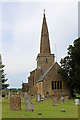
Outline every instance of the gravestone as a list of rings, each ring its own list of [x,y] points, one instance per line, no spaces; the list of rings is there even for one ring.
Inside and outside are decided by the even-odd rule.
[[[69,96],[65,96],[64,99],[64,101],[68,101],[69,100]]]
[[[60,95],[57,91],[55,95],[57,99],[58,101],[60,99]]]
[[[57,104],[57,98],[53,98],[53,106],[56,106]]]
[[[8,92],[6,92],[5,95],[5,99],[8,99]]]
[[[1,94],[0,96],[0,100],[2,98]]]
[[[8,93],[9,95],[10,97],[10,92]]]
[[[33,113],[33,103],[32,102],[28,102],[26,111],[32,111]]]
[[[57,102],[60,98],[60,93],[58,91],[54,91],[53,96],[55,98],[57,98]]]
[[[24,98],[24,94],[25,93],[21,92],[21,98]]]
[[[45,96],[43,95],[41,95],[41,101],[44,101],[45,100]]]
[[[16,95],[21,97],[20,93],[18,92],[17,91]]]
[[[75,99],[75,105],[80,105],[79,99]]]
[[[41,98],[41,95],[38,93],[36,97],[36,101],[39,102],[40,102]]]
[[[61,112],[65,112],[65,110],[63,109],[61,109]]]
[[[16,93],[16,92],[10,92],[10,96],[18,95]]]
[[[24,97],[25,107],[25,111],[32,111],[33,113],[33,103],[30,101],[32,100],[31,96],[26,93],[25,92]]]
[[[64,104],[64,97],[61,97],[60,99],[60,103],[63,104]]]
[[[24,93],[24,101],[25,103],[27,99],[28,101],[28,94],[26,93]]]
[[[5,99],[8,99],[8,95],[5,95]]]
[[[10,110],[21,110],[21,98],[19,96],[15,95],[11,95],[10,98]]]
[[[24,101],[26,109],[27,111],[28,107],[28,105],[27,107],[28,103],[28,94],[26,93],[24,93]]]

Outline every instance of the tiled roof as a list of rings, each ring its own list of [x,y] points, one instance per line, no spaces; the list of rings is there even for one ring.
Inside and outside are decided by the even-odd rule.
[[[46,70],[43,74],[44,75],[39,76],[41,77],[35,82],[37,82],[43,81],[43,79],[50,70],[54,65],[51,66],[51,67]]]
[[[43,79],[52,68],[53,67],[57,64],[59,67],[59,65],[56,61],[52,66],[47,69],[39,78],[36,82],[40,82],[44,80]]]

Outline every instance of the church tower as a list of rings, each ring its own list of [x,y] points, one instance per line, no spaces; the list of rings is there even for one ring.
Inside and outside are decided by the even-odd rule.
[[[37,69],[41,69],[42,73],[46,71],[49,67],[53,65],[54,61],[54,54],[51,54],[50,46],[49,37],[48,29],[46,20],[45,11],[44,9],[44,11],[43,20],[41,34],[40,48],[40,52],[37,57]]]
[[[59,73],[58,72],[59,69],[61,69],[60,65],[56,62],[54,60],[54,54],[51,54],[50,46],[49,35],[46,19],[45,12],[44,10],[43,19],[41,34],[40,47],[40,52],[37,56],[37,68],[30,72],[30,76],[28,78],[28,83],[24,83],[22,84],[22,88],[23,92],[28,92],[28,94],[32,95],[36,96],[34,95],[40,94],[41,96],[45,95],[43,96],[48,97],[55,95],[55,97],[59,97],[63,95],[65,96],[66,95],[70,96],[70,93],[68,89],[63,82],[63,80]]]

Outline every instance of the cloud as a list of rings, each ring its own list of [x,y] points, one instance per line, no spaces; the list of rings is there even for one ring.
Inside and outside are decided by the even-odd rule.
[[[52,6],[49,12],[49,8],[47,11],[49,16],[48,17],[49,28],[50,34],[51,44],[52,52],[55,52],[55,42],[56,44],[57,54],[58,62],[59,62],[61,58],[65,56],[67,52],[67,46],[68,48],[69,44],[72,44],[73,40],[75,40],[77,38],[78,30],[78,10],[77,12],[78,4],[76,3],[63,3],[59,4],[61,3],[55,4],[57,3],[53,4],[53,7]],[[51,12],[51,14],[48,13]],[[52,8],[54,7],[54,9]]]
[[[2,6],[0,2],[0,51],[3,51],[2,50]],[[1,55],[1,52],[0,53]]]
[[[67,51],[67,48],[70,43],[71,45],[73,41],[77,36],[77,23],[78,19],[77,12],[77,3],[4,3],[2,7],[2,12],[3,24],[2,22],[3,28],[3,39],[2,37],[3,42],[3,46],[2,51],[3,49],[3,61],[6,66],[5,69],[8,74],[9,78],[10,78],[9,82],[12,81],[14,82],[15,81],[13,76],[15,76],[17,79],[18,80],[22,81],[22,78],[24,82],[25,80],[25,79],[23,75],[21,73],[29,74],[30,71],[36,68],[36,58],[40,48],[40,41],[41,31],[43,16],[43,10],[45,7],[46,13],[46,18],[48,26],[51,48],[52,53],[55,53],[55,44],[56,42],[57,50],[57,59],[59,62],[61,58],[66,55]],[[21,74],[21,76],[18,75]],[[11,74],[13,73],[14,75]]]

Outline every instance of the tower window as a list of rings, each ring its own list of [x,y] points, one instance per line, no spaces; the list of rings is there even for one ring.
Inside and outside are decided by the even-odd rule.
[[[52,81],[52,90],[55,89],[62,89],[62,81]]]

